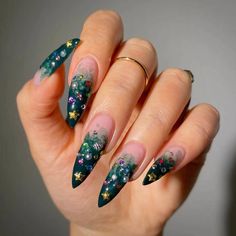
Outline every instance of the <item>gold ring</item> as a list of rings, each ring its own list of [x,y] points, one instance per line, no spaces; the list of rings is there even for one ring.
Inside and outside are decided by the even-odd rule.
[[[143,71],[145,75],[145,85],[147,85],[149,76],[146,68],[144,65],[135,59],[130,57],[120,56],[122,57],[117,57],[116,60],[123,60],[130,61],[135,63],[139,66],[140,66]]]

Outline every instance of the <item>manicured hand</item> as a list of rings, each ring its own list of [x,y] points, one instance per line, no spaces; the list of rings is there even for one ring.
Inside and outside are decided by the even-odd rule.
[[[58,208],[71,224],[71,235],[161,235],[166,222],[187,197],[195,182],[205,159],[206,154],[219,127],[219,113],[212,105],[200,104],[190,109],[187,106],[190,100],[193,77],[190,71],[174,68],[169,68],[156,76],[157,66],[157,57],[155,49],[149,41],[133,37],[123,43],[123,26],[120,16],[112,11],[98,11],[89,16],[85,23],[79,39],[69,40],[46,58],[32,79],[26,83],[17,96],[17,102],[20,115],[28,140],[32,156],[40,172],[51,197]],[[58,104],[64,90],[65,76],[63,63],[74,50],[68,77],[69,88],[67,112],[67,118],[63,117]]]

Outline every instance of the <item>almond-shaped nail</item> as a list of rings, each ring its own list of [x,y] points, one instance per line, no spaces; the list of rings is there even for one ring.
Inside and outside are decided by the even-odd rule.
[[[166,174],[176,167],[182,160],[184,157],[185,153],[183,149],[181,148],[172,148],[167,151],[160,157],[156,160],[147,173],[143,181],[143,185],[147,185],[152,183],[159,179]]]
[[[94,118],[88,128],[88,131],[78,152],[76,158],[73,169],[72,176],[72,187],[75,188],[78,186],[86,179],[93,169],[103,153],[113,134],[114,130],[114,121],[109,115],[105,114],[99,114]]]
[[[74,75],[71,82],[69,89],[68,101],[67,106],[67,119],[66,119],[69,125],[72,129],[79,120],[84,112],[85,109],[91,95],[92,89],[97,76],[98,70],[97,62],[91,57],[86,57],[82,59],[78,65]]]
[[[76,38],[69,40],[51,53],[43,62],[40,66],[40,81],[49,76],[55,72],[57,68],[59,68],[62,63],[67,59],[72,52],[77,46],[80,41],[80,39]]]
[[[117,195],[130,179],[133,175],[137,168],[142,162],[144,158],[145,154],[145,150],[142,144],[134,142],[128,142],[124,147],[119,156],[116,160],[110,171],[107,176],[104,182],[100,192],[98,202],[98,206],[101,207],[105,205],[111,201],[111,200],[117,196]]]

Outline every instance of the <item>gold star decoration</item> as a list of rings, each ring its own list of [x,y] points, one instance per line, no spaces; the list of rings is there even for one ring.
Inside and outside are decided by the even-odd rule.
[[[66,42],[66,46],[69,47],[73,46],[72,45],[72,41],[70,40]]]
[[[78,116],[78,113],[75,111],[71,112],[69,112],[69,116],[71,120],[72,119],[76,120]]]
[[[101,194],[103,198],[103,200],[109,200],[110,195],[109,192],[105,191],[107,192],[105,192]]]
[[[152,182],[156,180],[157,178],[157,176],[152,172],[153,173],[149,174],[148,173],[149,181],[153,181]]]
[[[82,174],[82,172],[76,172],[75,174],[74,172],[75,180],[78,181],[82,181],[85,176],[85,175]]]

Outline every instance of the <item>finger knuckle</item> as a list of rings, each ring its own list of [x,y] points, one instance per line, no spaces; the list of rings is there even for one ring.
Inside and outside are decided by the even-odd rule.
[[[152,53],[152,54],[156,54],[156,52],[155,48],[151,42],[149,40],[140,38],[130,38],[132,39],[128,39],[127,42],[129,44],[135,45],[139,47],[141,47],[146,50]]]
[[[168,125],[169,121],[168,120],[168,116],[166,116],[166,111],[162,110],[164,109],[160,109],[153,112],[148,113],[148,117],[147,117],[149,121],[147,122],[149,122],[155,126],[156,127],[158,127],[158,130],[161,132],[159,133],[164,133],[165,130]]]
[[[185,71],[179,68],[169,68],[167,69],[162,72],[162,76],[165,77],[175,77],[175,81],[179,82],[180,83],[185,85],[189,84],[190,80],[189,80],[188,76]]]
[[[110,81],[110,86],[111,90],[115,90],[117,93],[128,94],[132,94],[135,86],[133,86],[131,82],[129,81],[131,80],[127,80],[125,83],[124,80],[121,80],[120,77],[122,78],[122,74],[123,73],[119,72],[119,77],[115,77],[111,80]],[[125,76],[124,74],[123,77]]]
[[[213,119],[217,122],[215,123],[219,123],[220,119],[220,113],[217,108],[210,104],[206,103],[203,103],[198,106],[202,109],[204,109],[204,110],[208,115],[209,116],[213,117]]]
[[[108,22],[113,21],[111,22],[116,22],[120,23],[122,22],[121,17],[116,11],[112,10],[100,10],[96,11],[91,15],[89,19],[94,19],[94,17],[97,21],[99,19],[104,20]]]
[[[203,142],[207,144],[212,142],[213,136],[212,131],[210,127],[210,126],[203,123],[195,122],[193,125],[193,129],[194,129],[198,137],[200,137]]]
[[[28,99],[26,99],[25,93],[27,85],[26,83],[20,90],[17,94],[16,97],[16,102],[18,109],[26,106],[28,102],[27,103]]]
[[[96,45],[104,45],[104,43],[107,45],[113,45],[114,41],[120,41],[120,36],[123,35],[123,25],[122,20],[120,16],[117,12],[109,10],[100,10],[95,12],[88,17],[84,23],[83,28],[81,35],[82,39],[86,34],[86,42],[88,43],[92,43],[96,42]],[[96,32],[96,40],[94,37],[94,32]]]

